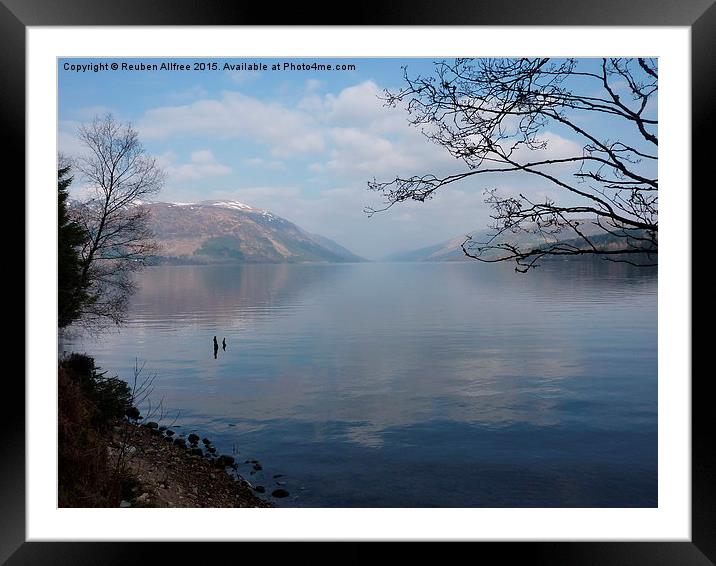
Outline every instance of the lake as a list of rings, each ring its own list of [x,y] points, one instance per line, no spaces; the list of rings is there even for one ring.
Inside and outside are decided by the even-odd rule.
[[[240,475],[270,492],[280,484],[291,496],[274,502],[279,506],[335,507],[656,507],[657,497],[657,271],[601,261],[553,261],[523,276],[509,266],[476,263],[384,263],[150,267],[141,272],[126,326],[97,336],[74,337],[60,347],[90,353],[101,367],[130,381],[135,360],[144,365],[144,375],[156,374],[152,402],[162,401],[163,425],[178,425],[177,433],[207,435],[222,453],[237,454]],[[212,336],[228,344],[214,359]],[[253,474],[247,459],[259,459],[264,469]]]

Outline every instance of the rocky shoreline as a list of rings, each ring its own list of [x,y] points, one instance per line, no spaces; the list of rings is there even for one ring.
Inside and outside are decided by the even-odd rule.
[[[58,364],[58,507],[272,507],[274,500],[290,496],[279,474],[268,474],[257,459],[238,461],[236,447],[230,453],[221,453],[209,438],[199,436],[198,431],[173,423],[163,427],[148,416],[142,417],[135,403],[136,394],[127,382],[117,377],[108,377],[96,366],[93,358],[85,354],[72,353],[63,357]]]
[[[109,461],[120,461],[130,480],[126,481],[119,507],[272,507],[271,502],[260,497],[256,493],[265,493],[263,486],[255,486],[236,473],[238,465],[232,455],[219,455],[208,438],[201,439],[196,433],[184,438],[170,428],[162,427],[152,421],[141,425],[125,421],[116,423],[109,447]],[[275,490],[270,494],[274,497],[284,497],[284,490]],[[261,467],[260,463],[252,461],[254,467]]]

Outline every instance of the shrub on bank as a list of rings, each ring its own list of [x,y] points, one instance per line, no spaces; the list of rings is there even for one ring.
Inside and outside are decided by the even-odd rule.
[[[108,445],[110,428],[132,408],[132,395],[128,384],[117,377],[108,377],[95,366],[94,359],[87,355],[74,353],[60,361],[58,371],[58,506],[63,507],[113,507],[119,505],[122,483],[121,470],[116,469],[108,461]]]

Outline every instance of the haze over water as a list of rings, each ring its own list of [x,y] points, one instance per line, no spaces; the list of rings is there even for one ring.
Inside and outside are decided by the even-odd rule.
[[[136,357],[157,378],[153,399],[163,398],[167,426],[178,415],[179,432],[200,431],[224,453],[238,452],[238,460],[259,459],[264,469],[250,476],[250,465],[241,465],[239,473],[270,492],[280,480],[291,496],[275,502],[281,506],[358,507],[440,506],[445,507],[652,507],[657,505],[657,272],[599,261],[552,262],[526,275],[516,274],[509,265],[484,265],[476,263],[384,263],[305,265],[165,266],[148,268],[139,275],[139,291],[132,299],[128,324],[116,332],[73,339],[63,348],[89,352],[101,367],[130,381]],[[213,359],[212,336],[228,343]]]

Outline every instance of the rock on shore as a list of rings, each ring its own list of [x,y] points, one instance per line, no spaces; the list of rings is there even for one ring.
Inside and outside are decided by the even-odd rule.
[[[124,497],[123,506],[144,507],[271,507],[270,503],[257,497],[250,487],[235,479],[224,471],[214,466],[205,458],[198,457],[180,445],[165,441],[150,428],[123,423],[115,433],[111,448],[111,457],[115,458],[124,444],[127,471],[137,480],[130,497]]]

